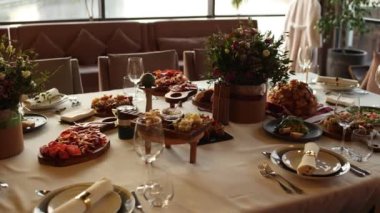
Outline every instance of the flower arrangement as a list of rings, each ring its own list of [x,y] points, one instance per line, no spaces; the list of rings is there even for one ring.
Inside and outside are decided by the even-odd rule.
[[[34,53],[30,51],[24,51],[18,50],[12,46],[12,44],[8,41],[7,37],[4,36],[0,38],[0,110],[9,109],[16,111],[17,110],[21,95],[26,94],[30,94],[39,90],[41,87],[47,76],[47,75],[41,72],[38,78],[34,76],[33,70],[36,64],[32,60],[34,57]]]
[[[247,25],[242,25],[231,32],[226,34],[221,32],[214,34],[209,37],[207,45],[209,59],[212,64],[212,77],[228,83],[242,85],[258,85],[267,82],[268,78],[275,84],[281,81],[285,81],[289,78],[290,60],[287,56],[287,52],[280,51],[280,47],[284,42],[284,37],[282,36],[276,41],[270,31],[263,34],[253,27],[250,20]]]

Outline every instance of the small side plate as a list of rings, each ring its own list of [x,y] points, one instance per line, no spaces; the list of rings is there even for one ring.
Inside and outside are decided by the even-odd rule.
[[[23,117],[24,120],[29,120],[34,122],[35,123],[34,127],[29,127],[23,128],[23,132],[25,133],[29,133],[30,132],[38,129],[45,125],[47,122],[47,117],[43,115],[39,114],[31,113],[26,113],[28,114],[24,114]]]

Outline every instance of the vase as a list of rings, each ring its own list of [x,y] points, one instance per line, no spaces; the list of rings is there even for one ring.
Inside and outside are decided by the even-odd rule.
[[[231,85],[230,92],[230,109],[229,118],[231,122],[240,123],[255,123],[263,121],[265,119],[265,115],[267,95],[267,83],[263,83],[259,85]]]
[[[0,159],[2,159],[14,156],[22,152],[24,148],[22,125],[20,112],[8,109],[0,110]]]

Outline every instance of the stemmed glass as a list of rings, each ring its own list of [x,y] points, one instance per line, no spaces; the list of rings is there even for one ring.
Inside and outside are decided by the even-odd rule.
[[[129,58],[128,59],[128,64],[127,71],[129,80],[134,83],[135,87],[135,94],[134,92],[133,100],[138,100],[137,94],[138,88],[138,83],[144,73],[143,59],[140,57],[131,57]],[[125,82],[124,83],[125,85]]]
[[[355,121],[358,117],[357,117],[360,113],[360,100],[358,96],[353,102],[352,100],[345,97],[340,93],[339,94],[336,103],[334,111],[334,116],[337,121],[337,122],[342,129],[342,135],[341,142],[340,146],[334,147],[333,146],[332,150],[337,152],[340,154],[345,154],[347,153],[347,149],[345,146],[346,134],[347,130]],[[342,104],[343,102],[348,107],[344,110],[342,111],[338,111],[338,104]],[[357,110],[353,110],[355,106],[359,108]],[[354,112],[348,112],[346,109],[352,109],[350,110]]]
[[[375,81],[377,85],[379,88],[380,90],[380,64],[377,68],[375,75]]]
[[[133,142],[135,150],[140,158],[144,161],[148,168],[148,177],[146,182],[138,189],[141,190],[142,188],[144,197],[150,202],[152,206],[157,207],[163,207],[167,205],[174,195],[173,191],[173,187],[167,174],[158,170],[153,171],[152,164],[158,157],[162,152],[164,148],[165,142],[164,136],[164,132],[161,118],[157,116],[153,116],[144,116],[137,118],[135,127],[134,138]]]
[[[298,62],[300,67],[302,68],[302,72],[306,73],[305,74],[305,83],[308,83],[308,71],[311,69],[313,61],[314,53],[313,48],[308,46],[304,46],[304,47],[301,46],[298,51]]]

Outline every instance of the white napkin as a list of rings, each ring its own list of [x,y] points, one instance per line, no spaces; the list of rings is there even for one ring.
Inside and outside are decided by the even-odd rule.
[[[61,95],[58,90],[57,88],[52,88],[35,96],[35,97],[25,100],[24,103],[28,105],[34,105],[43,103],[48,102],[55,98],[56,97]]]
[[[316,143],[312,142],[308,142],[310,143],[306,143],[304,149],[304,153],[301,161],[297,168],[297,174],[302,175],[311,175],[316,169],[316,159],[320,148],[319,147]]]
[[[318,76],[317,78],[317,82],[325,83],[326,84],[331,85],[352,86],[356,86],[360,83],[357,80],[344,78],[338,77],[338,80],[337,77],[323,76]]]
[[[79,109],[65,113],[61,115],[61,120],[67,122],[71,123],[76,121],[81,120],[85,118],[90,117],[95,114],[95,111],[92,109]]]
[[[326,101],[327,103],[336,104],[344,106],[351,106],[355,104],[355,99],[354,99],[347,97],[340,97],[340,98],[338,102],[338,97],[340,96],[331,94],[326,96]]]
[[[81,199],[76,198],[77,196],[69,200],[63,204],[57,207],[53,212],[56,213],[68,213],[75,212],[79,213],[84,212],[93,205],[104,197],[109,193],[113,191],[113,186],[110,180],[104,178],[96,182],[88,188],[83,192],[81,193],[88,192],[89,194],[87,198],[90,200],[90,204],[86,205],[84,201]]]

